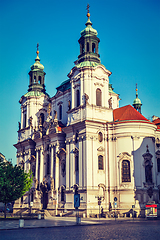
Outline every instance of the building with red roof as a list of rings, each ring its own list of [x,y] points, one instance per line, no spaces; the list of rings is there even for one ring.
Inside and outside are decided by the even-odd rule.
[[[45,77],[44,66],[40,63],[39,52],[39,45],[37,45],[37,56],[34,63],[31,67],[29,74],[29,84],[27,93],[20,98],[21,120],[19,124],[18,135],[18,140],[15,146],[17,150],[17,164],[27,171],[32,170],[34,178],[33,186],[23,197],[15,202],[14,211],[29,211],[31,205],[34,212],[38,210],[47,209],[51,215],[59,215],[72,214],[75,208],[79,208],[79,212],[81,216],[94,216],[99,214],[99,206],[103,207],[103,213],[107,216],[111,216],[117,205],[117,213],[121,216],[133,212],[132,208],[134,207],[134,214],[138,217],[144,217],[147,205],[147,212],[150,202],[154,206],[160,204],[160,118],[156,118],[151,122],[141,114],[142,103],[138,96],[138,90],[136,86],[136,97],[133,102],[133,106],[130,105],[119,107],[120,96],[116,93],[108,79],[112,73],[101,64],[98,45],[100,41],[90,19],[90,14],[88,11],[87,16],[86,28],[81,32],[79,40],[80,53],[74,67],[70,71],[68,75],[68,79],[64,81],[57,87],[57,91],[55,95],[50,97],[45,88]],[[78,200],[75,204],[74,198]]]

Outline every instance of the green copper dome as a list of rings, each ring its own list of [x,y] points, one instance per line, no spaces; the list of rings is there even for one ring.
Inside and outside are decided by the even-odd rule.
[[[97,31],[96,30],[92,28],[92,21],[91,23],[89,16],[88,19],[85,25],[86,25],[86,28],[85,29],[81,31],[81,36],[85,36],[84,35],[86,36],[93,35],[97,36]]]
[[[38,55],[37,56],[35,60],[35,62],[31,67],[32,72],[33,71],[42,70],[43,71],[44,70],[44,66],[40,63],[40,59]]]
[[[134,104],[138,105],[142,105],[141,100],[137,97],[133,102],[133,106]]]

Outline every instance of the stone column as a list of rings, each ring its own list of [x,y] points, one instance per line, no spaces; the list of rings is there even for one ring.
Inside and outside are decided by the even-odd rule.
[[[82,188],[83,187],[82,182],[82,164],[83,158],[82,153],[83,155],[82,148],[83,140],[82,138],[80,142],[79,140],[79,187]]]
[[[70,146],[68,141],[66,144],[66,189],[69,190],[70,188],[70,181],[69,180],[70,176],[69,172],[70,162],[69,164],[70,158]]]
[[[73,87],[73,79],[71,82],[71,87],[72,95],[71,93],[72,97],[71,108],[74,108],[75,106],[75,89]]]
[[[38,180],[38,150],[36,148],[36,171],[35,175],[37,180]]]
[[[53,176],[53,166],[54,168],[53,163],[53,157],[54,159],[53,150],[53,146],[51,146],[51,170],[50,174],[52,178]]]
[[[74,181],[76,180],[75,177],[75,154],[73,153],[71,154],[70,155],[70,183],[72,187],[76,182]],[[69,150],[73,151],[74,147],[74,145],[72,142],[70,145],[71,149]]]
[[[44,166],[44,157],[43,150],[41,147],[40,154],[40,184],[43,180],[43,176],[44,176],[43,172]]]
[[[56,216],[58,213],[58,195],[59,181],[59,159],[57,155],[58,149],[57,145],[56,148],[56,157],[55,172],[55,182],[56,196]]]

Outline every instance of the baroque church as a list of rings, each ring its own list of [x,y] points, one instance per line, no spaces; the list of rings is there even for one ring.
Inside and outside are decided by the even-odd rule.
[[[78,191],[80,195],[80,205],[79,210],[81,214],[88,216],[99,213],[100,205],[105,213],[111,212],[114,208],[114,200],[117,199],[117,211],[122,214],[128,211],[134,206],[137,216],[144,216],[146,204],[150,202],[158,205],[160,201],[160,118],[154,117],[152,122],[145,118],[141,113],[141,102],[138,96],[138,91],[136,88],[136,97],[132,106],[130,105],[119,107],[119,95],[113,91],[113,87],[109,82],[109,77],[112,73],[101,64],[99,52],[99,44],[100,40],[97,36],[97,32],[92,26],[89,10],[87,16],[87,20],[85,29],[81,31],[81,35],[79,41],[80,53],[74,67],[70,70],[67,80],[63,82],[57,88],[56,94],[51,98],[45,90],[45,76],[44,67],[40,62],[38,44],[37,45],[37,56],[34,63],[31,67],[29,74],[29,84],[27,93],[22,96],[19,102],[21,106],[21,122],[19,123],[18,138],[18,142],[14,145],[17,150],[17,165],[20,165],[27,172],[31,169],[33,173],[34,179],[32,188],[22,198],[17,200],[14,205],[14,210],[25,209],[29,208],[32,202],[32,210],[47,209],[51,215],[63,215],[74,211],[74,193]]]

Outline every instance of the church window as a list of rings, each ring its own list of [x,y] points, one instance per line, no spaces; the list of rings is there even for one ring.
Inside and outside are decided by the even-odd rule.
[[[102,142],[103,140],[103,135],[100,131],[98,134],[98,138],[99,142]]]
[[[97,106],[101,106],[103,104],[101,102],[102,94],[101,90],[98,88],[96,91],[96,104]]]
[[[38,152],[38,181],[40,181],[40,149]]]
[[[80,104],[80,91],[78,89],[76,92],[76,101],[77,99],[76,103],[76,107],[78,107]]]
[[[84,53],[84,44],[82,44],[82,53]]]
[[[39,76],[38,81],[39,84],[41,84],[41,76]]]
[[[87,42],[87,52],[89,52],[89,42]]]
[[[159,173],[160,171],[160,158],[157,158],[157,169]]]
[[[95,43],[92,43],[92,52],[95,53]]]
[[[59,120],[63,119],[62,118],[62,105],[60,105],[59,108]]]
[[[50,157],[48,153],[47,156],[47,174],[50,174]]]
[[[100,155],[98,157],[98,170],[104,170],[103,161],[103,157],[104,156]]]
[[[36,76],[34,76],[34,83],[36,83]]]
[[[122,182],[131,182],[130,171],[130,161],[127,160],[123,160],[122,163]]]
[[[79,171],[79,156],[77,156],[79,155],[75,156],[75,171]]]
[[[25,128],[27,124],[27,116],[25,112],[24,117],[24,125],[23,123],[24,127]]]

